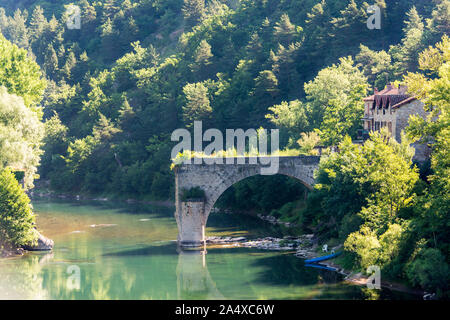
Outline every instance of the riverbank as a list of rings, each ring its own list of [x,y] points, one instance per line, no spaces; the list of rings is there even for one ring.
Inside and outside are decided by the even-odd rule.
[[[4,249],[0,250],[0,258],[9,258],[23,256],[25,252],[25,250],[21,248],[16,248],[18,249],[14,249],[8,250]]]
[[[255,239],[250,240],[244,237],[207,237],[206,242],[208,246],[235,247],[242,247],[253,248],[262,250],[283,251],[294,254],[297,258],[304,259],[312,259],[318,257],[319,246],[315,240],[313,234],[308,234],[296,237],[288,236],[281,238],[268,237]],[[322,261],[320,265],[333,269],[338,273],[344,276],[344,281],[350,284],[361,286],[366,286],[369,280],[369,278],[360,272],[345,269],[333,259]],[[381,288],[423,297],[427,293],[422,290],[416,289],[394,281],[381,281]],[[330,252],[336,252],[343,247],[341,245],[330,248]]]
[[[41,198],[52,199],[68,200],[77,201],[100,201],[98,202],[117,201],[122,202],[130,204],[136,203],[137,204],[145,204],[158,206],[165,207],[174,207],[174,200],[144,200],[125,197],[123,198],[115,196],[96,196],[92,195],[80,194],[64,193],[58,192],[48,189],[44,189],[37,187],[27,192],[28,196],[32,199],[37,199]]]

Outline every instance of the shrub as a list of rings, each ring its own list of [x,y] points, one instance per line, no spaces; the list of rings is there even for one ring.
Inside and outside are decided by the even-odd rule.
[[[434,248],[421,248],[418,252],[414,254],[415,258],[406,266],[406,273],[408,278],[413,285],[418,285],[426,290],[442,292],[449,289],[450,273],[449,267],[445,260],[445,258],[439,250]]]
[[[187,189],[183,189],[182,191],[181,200],[184,202],[191,200],[200,200],[205,198],[205,195],[204,190],[198,187],[194,187],[194,188]]]
[[[30,245],[37,241],[35,233],[33,231],[35,223],[35,218],[32,212],[29,198],[25,193],[19,184],[14,175],[9,169],[5,169],[0,172],[0,248],[15,248],[25,244]]]

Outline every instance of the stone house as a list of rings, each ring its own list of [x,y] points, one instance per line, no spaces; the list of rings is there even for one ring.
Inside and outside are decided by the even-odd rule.
[[[395,87],[389,83],[384,90],[380,91],[376,89],[373,95],[365,98],[364,103],[363,131],[362,133],[363,139],[367,139],[369,131],[377,131],[386,126],[392,136],[399,142],[401,141],[401,133],[408,125],[410,115],[418,115],[422,117],[426,117],[426,112],[424,109],[424,104],[416,98],[406,94],[407,88],[404,86]],[[423,162],[430,158],[430,149],[427,145],[419,143],[414,143],[413,146],[416,151],[413,161]]]

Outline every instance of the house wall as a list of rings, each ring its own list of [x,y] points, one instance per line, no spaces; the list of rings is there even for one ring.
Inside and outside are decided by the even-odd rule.
[[[387,126],[389,130],[394,138],[399,142],[401,142],[401,133],[408,125],[409,119],[411,115],[418,115],[425,118],[426,117],[426,113],[424,109],[424,104],[418,100],[414,100],[393,110],[390,105],[388,109],[380,109],[376,108],[373,110],[370,109],[374,101],[367,101],[365,104],[365,114],[368,116],[373,116],[373,120],[366,120],[364,124],[364,129],[369,131],[374,130],[378,130],[383,127]],[[415,161],[423,162],[429,159],[430,151],[429,147],[420,143],[416,143],[412,145],[416,150],[416,153],[413,159]]]

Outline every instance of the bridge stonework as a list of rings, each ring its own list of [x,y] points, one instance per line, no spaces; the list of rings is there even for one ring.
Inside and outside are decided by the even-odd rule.
[[[262,167],[268,167],[261,165],[259,161],[255,165],[255,159],[245,158],[245,164],[223,164],[184,164],[175,168],[175,177],[176,183],[175,190],[176,210],[175,215],[178,227],[178,239],[179,245],[183,248],[204,246],[205,241],[205,229],[208,217],[215,203],[223,192],[236,183],[246,178],[260,174]],[[299,180],[306,186],[311,189],[314,184],[314,172],[317,168],[320,160],[320,156],[298,156],[296,157],[279,157],[279,169],[277,173],[295,178]],[[205,192],[205,199],[182,202],[182,196],[183,190],[188,190],[195,187],[199,187]],[[283,192],[283,190],[272,190],[275,192]],[[261,163],[268,163],[267,160]]]

